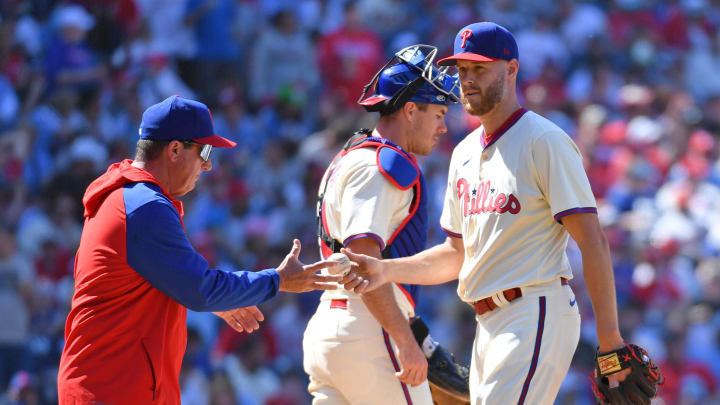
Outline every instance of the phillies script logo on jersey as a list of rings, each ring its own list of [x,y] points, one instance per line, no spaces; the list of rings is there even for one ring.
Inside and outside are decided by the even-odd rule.
[[[512,214],[516,214],[522,209],[519,201],[513,194],[497,193],[490,180],[480,182],[476,187],[470,185],[463,177],[457,181],[458,196],[462,203],[463,211],[464,216],[488,212],[492,212],[503,213],[508,212]]]

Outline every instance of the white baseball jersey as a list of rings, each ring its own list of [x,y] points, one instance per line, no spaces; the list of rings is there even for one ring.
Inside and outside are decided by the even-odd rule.
[[[325,291],[315,313],[308,323],[303,340],[303,367],[309,377],[308,390],[313,397],[313,405],[388,404],[429,405],[433,404],[427,380],[415,387],[401,383],[394,375],[400,368],[397,356],[397,344],[382,327],[358,295],[340,288],[332,291]],[[379,170],[377,147],[354,149],[337,161],[329,180],[327,172],[320,190],[324,190],[322,217],[323,224],[330,237],[346,245],[354,239],[368,237],[375,239],[383,250],[397,229],[408,216],[414,194],[413,189],[402,190],[391,183]],[[409,300],[397,285],[393,285],[394,295],[400,309],[408,318],[415,313]]]
[[[357,148],[341,158],[329,180],[326,173],[324,181],[328,181],[324,199],[323,218],[330,236],[345,245],[357,238],[370,237],[378,241],[381,250],[385,248],[387,242],[395,231],[409,215],[409,208],[413,198],[413,189],[402,190],[392,184],[383,176],[378,168],[375,148]],[[414,309],[407,298],[395,284],[395,295],[400,308],[409,316],[414,316]],[[359,295],[340,288],[324,292],[322,299],[355,297],[359,299]],[[324,184],[320,184],[320,190],[325,189]]]
[[[565,251],[569,234],[558,221],[566,215],[578,212],[596,212],[596,203],[582,164],[582,158],[576,145],[559,127],[543,117],[530,111],[520,109],[509,118],[504,125],[489,138],[485,138],[482,126],[471,133],[455,147],[451,160],[441,225],[451,236],[463,238],[465,257],[459,276],[458,294],[464,302],[473,302],[506,289],[544,283],[562,277],[573,278]]]

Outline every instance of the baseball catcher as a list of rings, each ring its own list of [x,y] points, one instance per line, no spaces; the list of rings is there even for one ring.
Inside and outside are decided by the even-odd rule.
[[[664,378],[660,370],[649,357],[646,351],[638,346],[626,343],[624,347],[608,353],[596,353],[595,360],[595,370],[591,379],[593,384],[593,391],[600,405],[650,405],[652,398],[657,394],[657,386],[664,384]],[[632,369],[629,375],[615,387],[610,387],[607,376],[626,369]]]
[[[468,367],[457,363],[451,353],[430,337],[428,327],[420,317],[415,317],[411,322],[411,328],[416,339],[428,359],[428,372],[427,376],[433,399],[434,405],[459,405],[469,404],[469,372]]]
[[[378,260],[406,257],[424,250],[427,238],[429,198],[422,171],[415,157],[430,154],[447,130],[445,121],[448,105],[459,101],[459,84],[456,78],[434,65],[437,48],[418,43],[398,51],[372,78],[357,101],[367,112],[377,112],[379,117],[374,129],[360,129],[351,136],[326,170],[318,191],[317,218],[320,253],[325,259],[345,248],[349,252],[370,255]],[[313,397],[313,404],[399,404],[432,405],[434,401],[427,375],[429,361],[417,341],[408,321],[414,314],[421,286],[395,283],[361,295],[346,291],[324,294],[306,329],[303,340],[304,356],[303,366],[309,377],[308,390]],[[362,376],[362,383],[358,383],[358,375]]]

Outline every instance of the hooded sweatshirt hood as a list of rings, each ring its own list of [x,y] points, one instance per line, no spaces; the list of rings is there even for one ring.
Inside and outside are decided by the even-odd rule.
[[[170,200],[175,207],[182,218],[183,214],[183,207],[182,202],[172,197],[157,180],[154,176],[145,170],[137,167],[132,166],[133,161],[129,159],[124,160],[110,165],[105,173],[93,181],[87,188],[83,197],[84,215],[85,218],[94,215],[100,205],[107,195],[114,190],[130,183],[145,182],[157,185],[165,196]]]

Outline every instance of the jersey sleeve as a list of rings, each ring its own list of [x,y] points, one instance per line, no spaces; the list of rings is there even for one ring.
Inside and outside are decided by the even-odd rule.
[[[457,238],[462,238],[462,225],[461,208],[456,183],[455,174],[456,170],[454,165],[456,158],[455,154],[453,154],[449,169],[443,207],[440,220],[440,224],[443,229],[449,236]]]
[[[390,183],[380,172],[376,166],[370,165],[362,165],[349,174],[340,195],[340,204],[341,208],[340,219],[342,244],[345,245],[355,239],[369,237],[377,240],[382,251],[385,247],[388,241],[399,224],[393,222],[393,218],[397,218],[399,214],[409,215],[409,209],[413,194],[412,190],[401,190]]]
[[[257,272],[239,271],[234,273],[210,268],[208,263],[190,244],[180,222],[177,212],[167,203],[151,201],[134,210],[127,218],[127,263],[153,286],[189,309],[197,311],[220,311],[260,304],[275,296],[278,292],[279,278],[276,270],[270,269]]]
[[[558,131],[551,131],[542,135],[535,141],[532,153],[540,191],[548,202],[554,219],[559,222],[562,217],[572,214],[585,212],[590,213],[597,213],[596,202],[590,184],[583,166],[580,152],[575,144],[565,133]]]

